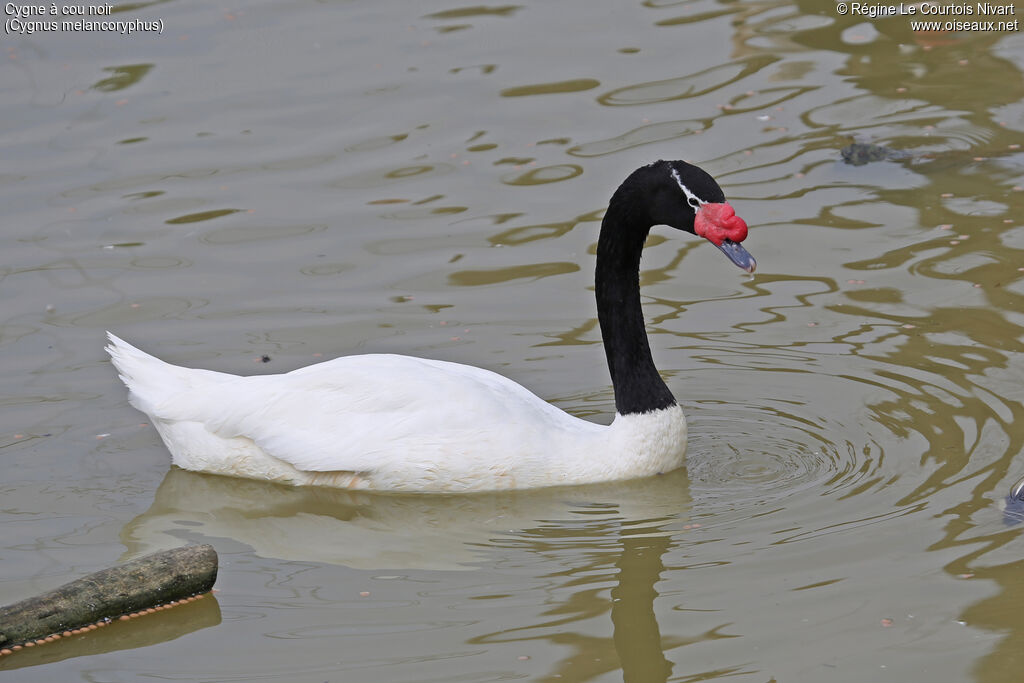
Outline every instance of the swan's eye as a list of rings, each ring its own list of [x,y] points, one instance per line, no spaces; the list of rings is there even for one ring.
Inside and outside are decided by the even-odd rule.
[[[695,209],[699,209],[701,204],[700,200],[694,197],[691,197],[687,200],[690,206]]]

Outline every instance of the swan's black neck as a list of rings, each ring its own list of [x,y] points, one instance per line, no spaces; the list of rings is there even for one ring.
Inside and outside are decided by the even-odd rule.
[[[597,248],[596,289],[598,317],[614,391],[617,413],[624,415],[647,412],[676,405],[675,399],[654,365],[646,332],[639,291],[639,268],[642,249],[653,222],[649,210],[653,168],[646,167],[632,174],[614,194],[603,219]]]

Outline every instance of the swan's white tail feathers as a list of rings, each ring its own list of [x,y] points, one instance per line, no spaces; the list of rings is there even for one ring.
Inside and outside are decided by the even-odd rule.
[[[110,344],[105,347],[123,383],[128,387],[130,403],[136,408],[152,417],[158,417],[157,412],[159,406],[172,396],[207,385],[233,379],[233,375],[205,370],[180,367],[165,362],[140,350],[111,333],[107,332]]]

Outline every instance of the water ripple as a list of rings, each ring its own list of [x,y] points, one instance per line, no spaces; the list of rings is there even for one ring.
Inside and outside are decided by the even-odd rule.
[[[699,411],[691,411],[693,428],[689,446],[688,467],[694,497],[702,502],[702,510],[712,512],[725,508],[731,511],[759,511],[803,492],[844,497],[866,491],[886,479],[879,470],[884,458],[883,446],[861,431],[857,425],[846,425],[829,415],[815,413],[810,405],[789,401],[762,399],[748,403],[701,402]]]
[[[693,97],[717,90],[738,81],[779,60],[776,56],[758,55],[707,69],[680,77],[631,85],[610,91],[600,96],[597,101],[607,106],[620,106],[647,105]]]

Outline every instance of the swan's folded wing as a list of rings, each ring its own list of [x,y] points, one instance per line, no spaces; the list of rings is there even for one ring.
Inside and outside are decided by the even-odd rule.
[[[381,354],[341,358],[282,375],[240,377],[169,397],[153,410],[156,417],[165,420],[199,422],[208,430],[224,438],[245,437],[256,443],[265,453],[306,471],[372,471],[391,459],[409,464],[421,458],[425,464],[440,458],[472,457],[496,446],[495,439],[519,438],[524,449],[537,447],[529,437],[540,425],[556,426],[569,416],[536,397],[523,387],[495,373],[475,367],[416,358]]]

